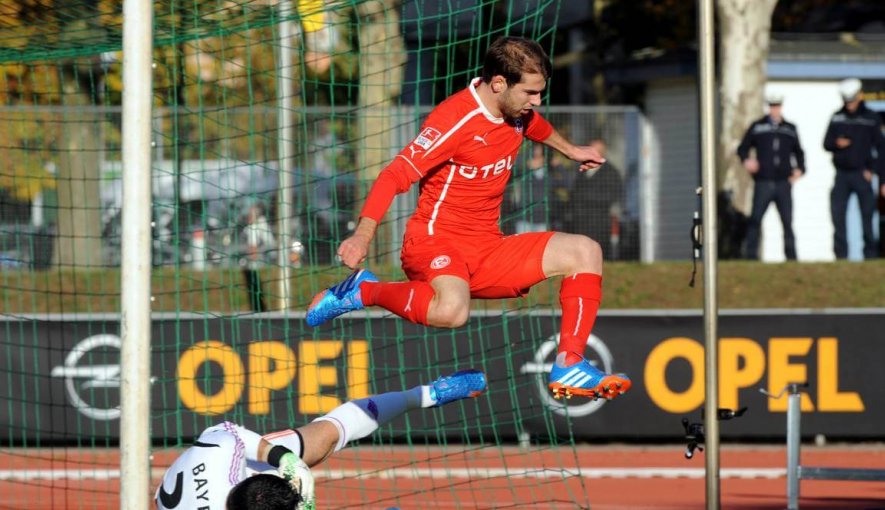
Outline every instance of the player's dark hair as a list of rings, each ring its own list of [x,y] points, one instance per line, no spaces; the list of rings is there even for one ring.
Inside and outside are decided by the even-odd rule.
[[[228,495],[226,503],[227,510],[294,510],[302,499],[294,487],[286,480],[278,476],[270,474],[259,474],[247,478],[235,486]]]
[[[486,83],[490,83],[493,77],[497,75],[502,75],[510,86],[521,82],[523,73],[533,73],[542,74],[545,80],[550,78],[552,71],[550,59],[541,46],[535,41],[525,38],[509,36],[511,37],[502,37],[493,42],[486,52],[482,74],[482,80]]]

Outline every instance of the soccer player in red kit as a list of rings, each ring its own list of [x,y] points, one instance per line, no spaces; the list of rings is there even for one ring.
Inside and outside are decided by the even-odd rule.
[[[318,294],[308,309],[307,320],[311,327],[364,306],[378,305],[412,322],[439,327],[457,328],[467,322],[471,298],[507,298],[525,295],[532,286],[553,276],[563,276],[560,292],[562,311],[560,343],[548,386],[554,395],[612,398],[628,390],[632,382],[625,374],[604,374],[583,357],[601,299],[602,252],[599,243],[585,236],[554,232],[537,232],[504,236],[498,227],[504,191],[523,138],[548,145],[578,163],[581,172],[597,168],[605,161],[593,147],[573,145],[561,135],[536,111],[552,69],[549,58],[537,42],[515,36],[496,39],[487,51],[481,78],[473,79],[467,88],[450,96],[431,112],[418,135],[380,174],[367,196],[355,233],[342,242],[337,252],[344,264],[355,270],[365,259],[377,226],[396,194],[406,192],[414,183],[419,182],[418,206],[406,227],[401,259],[408,282],[380,282],[369,270],[359,269],[341,283]]]

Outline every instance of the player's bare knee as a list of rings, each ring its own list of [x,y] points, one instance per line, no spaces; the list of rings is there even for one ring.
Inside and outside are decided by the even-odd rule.
[[[451,304],[447,303],[439,303],[428,315],[428,320],[432,326],[450,328],[456,328],[464,325],[467,321],[469,314],[469,306],[458,303]]]
[[[600,272],[603,255],[601,245],[596,241],[589,237],[582,235],[573,235],[572,254],[574,267],[572,268],[572,272]]]
[[[469,315],[469,311],[468,307],[464,306],[459,308],[450,318],[451,319],[449,327],[453,328],[457,328],[465,325],[468,319]]]

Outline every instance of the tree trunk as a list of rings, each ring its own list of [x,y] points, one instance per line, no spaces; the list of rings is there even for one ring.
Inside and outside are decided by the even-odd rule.
[[[745,131],[753,120],[761,116],[763,109],[763,92],[767,74],[766,63],[769,55],[771,18],[777,0],[718,0],[718,14],[720,30],[720,42],[719,46],[721,67],[720,87],[721,128],[720,132],[718,166],[720,170],[720,189],[731,192],[734,207],[746,215],[750,213],[752,194],[752,179],[736,157],[736,150]]]
[[[60,62],[58,69],[64,109],[57,179],[58,213],[57,234],[53,257],[54,265],[64,269],[83,269],[96,268],[102,265],[101,234],[100,166],[103,159],[102,116],[98,108],[102,78],[99,54],[87,57]],[[55,2],[56,14],[59,18],[60,39],[80,46],[88,36],[99,40],[105,35],[98,23],[98,0],[87,0],[77,3]]]
[[[64,106],[62,140],[59,158],[57,182],[58,200],[58,222],[53,265],[65,269],[96,268],[102,264],[101,251],[101,206],[99,184],[102,155],[101,116],[92,100],[92,91],[83,89],[84,79],[78,80],[76,75],[84,72],[85,66],[78,69],[76,73],[64,72],[62,85]]]
[[[405,46],[399,25],[398,0],[371,0],[358,5],[360,23],[359,38],[360,52],[359,66],[360,78],[359,101],[359,146],[357,160],[363,185],[358,188],[368,188],[392,156],[391,141],[395,139],[392,135],[392,107],[395,98],[400,95],[406,59]],[[389,229],[379,229],[376,239],[375,253],[382,256],[391,251]]]

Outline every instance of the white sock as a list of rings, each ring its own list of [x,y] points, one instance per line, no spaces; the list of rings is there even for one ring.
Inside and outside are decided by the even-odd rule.
[[[350,401],[334,409],[326,415],[319,417],[314,421],[328,421],[334,424],[339,432],[339,439],[335,451],[340,450],[349,442],[369,436],[380,427],[409,410],[433,406],[436,402],[430,398],[430,386],[418,386],[406,391],[385,393],[362,399]]]

